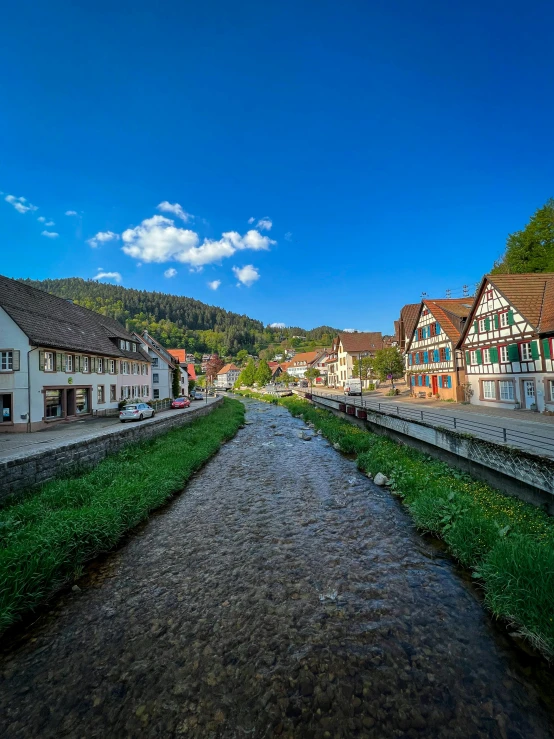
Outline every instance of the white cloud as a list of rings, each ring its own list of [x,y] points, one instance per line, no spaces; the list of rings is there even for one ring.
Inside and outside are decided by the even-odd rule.
[[[276,242],[254,230],[249,230],[243,237],[237,231],[225,232],[219,240],[205,239],[201,244],[198,234],[192,230],[176,227],[173,220],[161,215],[156,215],[142,221],[139,226],[125,230],[122,235],[124,253],[143,262],[155,262],[159,263],[175,261],[191,265],[194,269],[199,270],[205,265],[217,262],[224,258],[232,256],[239,250],[267,250]]]
[[[46,230],[41,231],[41,235],[51,239],[54,239],[58,237],[60,235],[56,232],[50,232]]]
[[[215,280],[207,283],[209,288],[215,291],[216,290],[218,289],[221,284],[221,280]]]
[[[107,271],[102,271],[100,268],[98,273],[95,277],[91,278],[95,280],[108,279],[112,279],[118,283],[122,281],[122,277],[120,273],[115,271],[111,272]]]
[[[121,236],[111,231],[105,232],[99,232],[93,237],[87,240],[87,242],[92,248],[96,248],[99,244],[113,240],[119,240]]]
[[[173,268],[170,268],[164,271],[164,277],[169,278],[175,277],[177,274],[177,270]]]
[[[185,211],[179,203],[172,204],[167,201],[164,201],[157,206],[156,208],[162,212],[171,213],[183,220],[185,223],[194,217]]]
[[[239,282],[247,286],[251,286],[253,283],[259,279],[260,275],[257,269],[252,265],[247,265],[241,268],[233,267],[232,269]]]
[[[17,197],[9,194],[5,197],[5,201],[12,205],[18,212],[23,214],[29,211],[34,211],[38,210],[38,207],[33,205],[27,201],[25,197]]]
[[[65,213],[66,216],[77,216],[78,214],[76,211],[72,210],[67,210]]]
[[[272,328],[285,328],[286,326],[286,324],[281,322],[275,322],[269,325]]]
[[[356,331],[356,329],[350,328],[345,328],[344,327],[343,332],[352,333]]]
[[[50,227],[55,225],[55,222],[50,220],[45,223],[45,227],[46,226]]]
[[[261,218],[258,222],[256,227],[260,230],[267,230],[267,231],[271,230],[273,224],[271,219],[267,217]]]
[[[39,216],[37,219],[39,222],[44,223],[46,220],[47,219],[43,216]]]
[[[248,224],[253,224],[255,220],[255,218],[254,217],[250,217],[248,220]]]
[[[292,231],[291,233],[290,231],[285,233],[284,237],[286,241],[291,242],[292,240]]]

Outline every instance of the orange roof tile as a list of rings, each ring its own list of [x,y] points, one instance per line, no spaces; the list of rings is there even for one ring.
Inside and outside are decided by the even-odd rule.
[[[230,371],[233,370],[240,371],[238,367],[236,365],[232,363],[227,363],[229,364],[226,364],[221,368],[217,374],[219,375],[226,374]]]

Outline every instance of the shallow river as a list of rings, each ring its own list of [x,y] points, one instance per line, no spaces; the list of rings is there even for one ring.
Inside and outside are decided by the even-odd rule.
[[[395,498],[375,486],[319,436],[307,442],[297,438],[303,423],[279,408],[247,400],[249,424],[191,481],[184,493],[132,535],[119,550],[92,566],[79,584],[82,590],[61,596],[39,620],[10,636],[0,660],[0,737],[303,737],[406,737],[532,739],[552,736],[553,725],[517,654],[490,621],[474,593],[438,549],[418,535]]]

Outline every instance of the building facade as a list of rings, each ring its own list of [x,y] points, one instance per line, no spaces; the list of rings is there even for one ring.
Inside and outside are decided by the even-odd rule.
[[[288,374],[296,378],[303,378],[307,370],[314,365],[321,353],[316,351],[299,353],[294,356],[289,363],[289,366],[287,370]]]
[[[343,332],[336,337],[330,353],[331,357],[336,357],[336,361],[330,362],[328,376],[328,384],[334,387],[343,387],[346,381],[353,378],[354,362],[369,357],[373,357],[376,352],[384,348],[382,334],[378,332]],[[371,376],[361,382],[366,389],[373,380]]]
[[[217,374],[215,382],[215,387],[223,389],[229,389],[233,387],[239,376],[241,371],[237,366],[232,363],[223,366]]]
[[[472,305],[472,298],[461,299],[423,300],[420,306],[413,333],[405,346],[405,358],[408,383],[414,396],[424,395],[441,399],[460,401],[464,399],[464,391],[465,375],[463,357],[456,348]]]
[[[465,357],[467,378],[470,386],[470,403],[480,405],[537,411],[554,410],[554,349],[552,341],[554,334],[554,274],[520,274],[516,275],[486,275],[481,284],[467,325],[459,343]]]
[[[134,334],[136,340],[140,342],[144,351],[149,355],[151,363],[152,383],[152,400],[174,399],[173,386],[173,376],[175,369],[179,366],[179,362],[146,331],[141,334]]]
[[[150,399],[150,360],[131,335],[115,320],[95,313],[75,304],[9,278],[0,277],[0,431],[28,432],[43,429],[53,423],[87,418],[95,415],[116,412],[125,386],[133,388],[133,399]]]

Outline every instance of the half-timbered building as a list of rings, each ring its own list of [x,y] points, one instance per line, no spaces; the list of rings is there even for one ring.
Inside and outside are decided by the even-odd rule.
[[[412,394],[416,396],[422,395],[448,400],[463,400],[463,385],[465,381],[463,359],[460,352],[455,351],[472,304],[472,298],[460,299],[424,300],[420,305],[413,332],[406,344],[405,355],[407,378]]]
[[[465,355],[467,379],[471,387],[471,403],[496,407],[544,411],[554,409],[554,375],[552,338],[554,334],[554,274],[485,275],[478,291],[473,309],[459,343]]]

